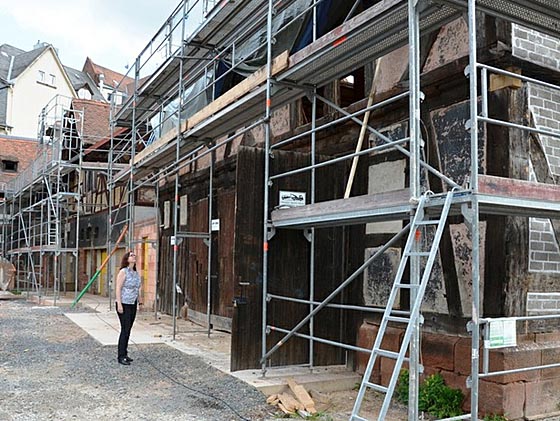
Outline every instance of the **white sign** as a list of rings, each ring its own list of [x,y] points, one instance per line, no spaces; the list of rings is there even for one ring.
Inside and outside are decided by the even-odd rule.
[[[220,229],[220,220],[218,219],[213,219],[211,223],[211,231],[214,232],[219,231]]]
[[[283,191],[279,191],[279,207],[291,207],[304,206],[306,203],[306,192]]]
[[[492,349],[495,348],[514,347],[517,345],[516,340],[516,320],[496,320],[489,322],[489,336],[485,342],[486,348]]]

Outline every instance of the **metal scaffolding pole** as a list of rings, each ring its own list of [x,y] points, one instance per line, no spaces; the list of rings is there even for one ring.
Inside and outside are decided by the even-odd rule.
[[[269,214],[269,185],[270,165],[269,158],[271,142],[271,128],[270,123],[271,113],[272,91],[272,19],[274,11],[273,0],[268,0],[267,30],[267,65],[266,70],[267,76],[266,85],[265,124],[264,166],[263,219],[263,261],[262,308],[262,319],[261,348],[262,354],[261,367],[263,378],[266,374],[267,336],[267,303],[268,281],[268,271],[269,227],[268,222]]]
[[[418,0],[409,0],[408,4],[409,36],[409,80],[410,86],[409,119],[410,155],[409,165],[410,175],[410,194],[412,200],[418,200],[421,194],[420,166],[421,126],[420,117],[421,113],[420,58],[420,32],[419,23]],[[413,320],[412,333],[409,348],[409,386],[408,409],[408,421],[414,421],[418,420],[418,408],[419,376],[421,372],[419,355],[420,351],[420,317]],[[417,236],[412,248],[413,253],[410,257],[410,309],[412,310],[420,298],[419,293],[421,273],[419,252],[421,239]]]
[[[472,246],[472,317],[470,328],[472,337],[471,346],[471,376],[469,381],[471,388],[471,420],[478,420],[478,397],[479,390],[478,386],[480,331],[480,247],[479,219],[478,192],[478,103],[477,58],[477,33],[476,0],[468,0],[469,53],[469,69],[468,73],[470,89],[470,131],[471,147],[470,186],[473,193],[472,198],[469,224],[471,232]]]
[[[178,253],[179,241],[178,236],[179,190],[179,171],[175,175],[175,179],[173,205],[174,203],[173,212],[173,273],[173,289],[172,293],[173,319],[173,340],[176,340],[177,322],[177,299],[178,277]],[[175,153],[175,162],[178,162],[180,158],[180,144],[179,140],[181,137],[181,114],[183,102],[183,62],[182,59],[179,66],[178,89],[177,126],[177,139]],[[182,40],[184,40],[186,15],[186,1],[183,5],[182,32]],[[185,43],[181,41],[181,57],[184,53],[184,49]]]

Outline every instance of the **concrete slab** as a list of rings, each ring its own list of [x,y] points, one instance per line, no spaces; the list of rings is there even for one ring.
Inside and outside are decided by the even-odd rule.
[[[120,328],[118,317],[115,313],[67,313],[64,315],[85,331],[102,345],[107,346],[117,345]],[[134,324],[130,338],[133,343],[140,344],[166,343],[162,336],[155,333],[151,327],[142,321],[139,321]]]
[[[24,295],[20,294],[14,294],[8,291],[4,291],[0,290],[0,300],[15,300],[24,299],[26,298]]]
[[[267,371],[265,378],[262,378],[261,370],[246,370],[230,373],[232,375],[252,385],[266,395],[287,392],[289,389],[287,385],[287,381],[290,377],[308,390],[316,390],[323,393],[347,390],[352,390],[355,386],[361,382],[361,376],[349,370],[344,366],[330,366],[326,367],[316,367],[311,370],[307,367],[292,367],[272,368]]]

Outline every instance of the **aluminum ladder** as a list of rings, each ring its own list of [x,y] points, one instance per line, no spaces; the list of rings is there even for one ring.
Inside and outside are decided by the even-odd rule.
[[[453,198],[454,191],[449,191],[446,195],[439,219],[432,220],[425,218],[425,207],[428,201],[433,200],[433,193],[429,192],[424,194],[420,197],[416,211],[412,221],[404,250],[382,319],[352,412],[350,421],[369,421],[359,415],[367,388],[386,394],[377,420],[384,420],[390,404],[403,362],[408,359],[405,357],[413,332],[415,323],[419,319],[421,305],[438,250]],[[403,289],[411,289],[411,284],[402,284],[402,277],[410,256],[416,256],[427,259],[420,277],[421,281],[417,288],[417,293],[409,317],[397,317],[391,315],[399,291]],[[376,360],[379,356],[396,360],[388,387],[369,382]],[[390,351],[380,348],[389,322],[399,323],[407,325],[399,352]],[[413,248],[418,239],[420,228],[428,226],[437,227],[429,251],[418,251],[419,247]]]

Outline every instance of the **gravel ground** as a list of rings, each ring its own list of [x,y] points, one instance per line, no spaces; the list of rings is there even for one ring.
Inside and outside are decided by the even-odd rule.
[[[116,360],[116,346],[103,347],[63,315],[68,309],[37,307],[21,301],[0,301],[0,421],[85,420],[206,420],[213,421],[244,420],[269,420],[274,418],[261,393],[250,386],[209,366],[199,359],[182,353],[166,345],[129,345],[129,354],[135,360],[130,367],[119,365]]]

